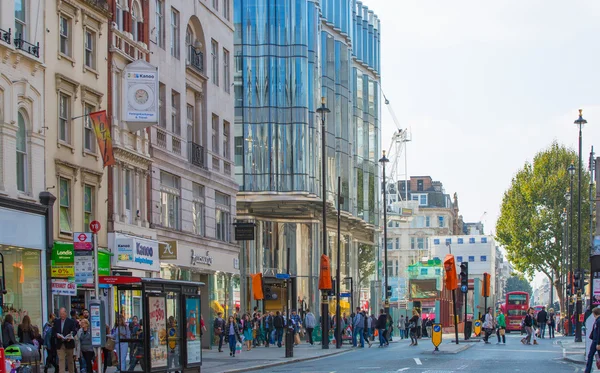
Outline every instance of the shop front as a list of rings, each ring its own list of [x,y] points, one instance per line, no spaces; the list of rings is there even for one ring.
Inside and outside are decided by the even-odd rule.
[[[4,197],[0,197],[0,261],[2,281],[0,285],[6,293],[3,296],[0,292],[1,316],[12,314],[16,323],[20,322],[25,315],[29,315],[33,324],[42,327],[44,322],[47,318],[48,286],[46,260],[47,250],[52,241],[47,238],[47,207],[22,201],[13,201]]]
[[[237,253],[218,249],[210,250],[197,248],[180,241],[160,241],[159,252],[161,263],[161,278],[165,279],[201,282],[207,285],[206,291],[202,292],[202,308],[199,316],[204,320],[208,332],[202,337],[202,346],[210,349],[212,338],[212,322],[216,317],[218,312],[228,315],[233,314],[240,305],[239,261]]]

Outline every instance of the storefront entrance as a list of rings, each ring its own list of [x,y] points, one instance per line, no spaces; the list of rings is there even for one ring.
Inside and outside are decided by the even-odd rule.
[[[108,279],[114,285],[115,297],[115,319],[118,325],[126,327],[116,328],[118,334],[115,349],[119,359],[120,372],[200,372],[200,367],[202,362],[200,316],[201,303],[200,298],[200,288],[204,283],[160,279],[113,276]],[[133,322],[137,317],[138,325]]]

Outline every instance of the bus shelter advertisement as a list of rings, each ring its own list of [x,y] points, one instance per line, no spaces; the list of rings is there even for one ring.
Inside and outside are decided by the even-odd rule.
[[[165,367],[167,366],[167,340],[165,304],[165,298],[161,296],[156,297],[148,297],[150,310],[149,315],[149,319],[151,338],[150,354],[151,366],[152,368]]]

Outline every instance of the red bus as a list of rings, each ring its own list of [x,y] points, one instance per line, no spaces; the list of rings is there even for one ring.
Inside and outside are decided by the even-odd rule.
[[[529,294],[526,292],[516,291],[514,292],[508,292],[506,295],[505,311],[506,315],[507,332],[514,331],[521,331],[521,320],[525,317],[527,310],[529,307]]]

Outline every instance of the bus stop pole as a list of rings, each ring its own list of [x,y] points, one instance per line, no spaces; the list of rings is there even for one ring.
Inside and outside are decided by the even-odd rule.
[[[98,238],[97,233],[93,233],[92,237],[93,241],[94,269],[94,284],[95,296],[98,301],[100,301],[99,284],[99,276],[98,269],[99,271],[98,254]],[[95,353],[96,355],[98,372],[103,372],[102,359],[101,353],[103,348],[97,346]],[[101,325],[100,328],[106,328],[106,325]]]

